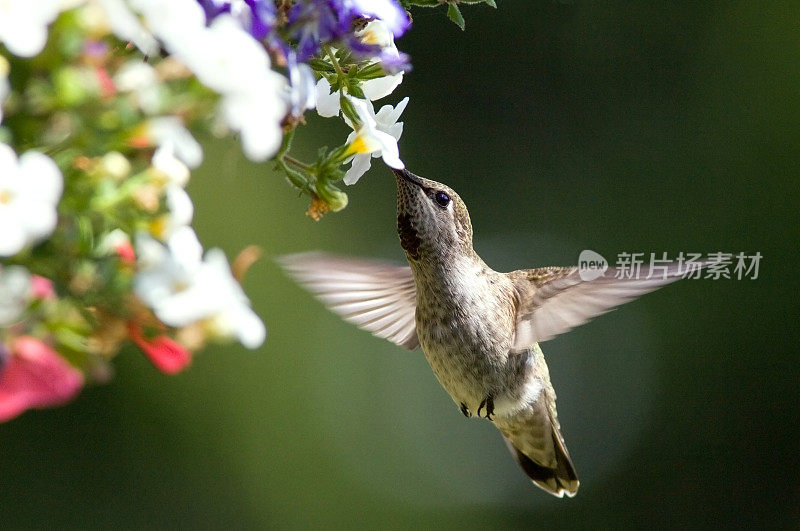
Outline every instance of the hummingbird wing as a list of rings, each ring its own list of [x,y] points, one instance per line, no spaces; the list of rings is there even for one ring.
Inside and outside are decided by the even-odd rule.
[[[329,309],[343,317],[347,321],[380,337],[411,350],[419,347],[415,323],[416,301],[416,287],[410,267],[399,266],[377,261],[346,258],[319,252],[310,252],[283,256],[277,260],[285,271],[326,305]]]
[[[534,343],[548,340],[637,297],[683,278],[687,273],[676,263],[652,271],[647,267],[642,267],[635,278],[627,278],[627,272],[622,272],[615,268],[609,268],[598,278],[584,281],[577,267],[552,267],[515,271],[508,274],[516,288],[519,302],[516,327],[512,350],[519,351],[527,349]]]

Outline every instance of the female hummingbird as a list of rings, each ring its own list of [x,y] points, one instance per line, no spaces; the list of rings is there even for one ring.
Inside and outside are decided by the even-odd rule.
[[[342,318],[410,350],[421,347],[437,379],[466,417],[476,416],[491,420],[500,431],[516,462],[537,486],[558,497],[575,495],[580,484],[560,430],[555,405],[556,397],[539,343],[548,340],[624,303],[683,277],[679,267],[671,266],[655,276],[644,266],[635,278],[618,278],[617,270],[609,268],[599,275],[582,275],[578,267],[549,267],[501,273],[489,268],[473,249],[470,217],[463,201],[450,187],[403,170],[394,170],[398,194],[398,233],[410,267],[397,266],[375,261],[346,258],[315,252],[283,256],[280,261],[285,270]]]

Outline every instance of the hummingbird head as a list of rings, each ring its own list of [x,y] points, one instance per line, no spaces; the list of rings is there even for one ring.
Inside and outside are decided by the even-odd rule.
[[[473,255],[472,240],[472,228],[467,208],[456,192],[446,185],[420,177],[404,170],[393,170],[396,179],[398,192],[398,231],[402,246],[408,258],[412,263],[424,260],[429,262],[452,258],[461,255],[469,256]]]

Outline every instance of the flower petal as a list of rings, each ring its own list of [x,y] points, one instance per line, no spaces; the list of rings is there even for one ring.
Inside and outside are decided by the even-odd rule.
[[[141,326],[138,323],[130,322],[128,327],[129,335],[136,345],[144,352],[155,367],[166,374],[175,374],[183,370],[189,366],[192,360],[191,352],[180,344],[168,337],[163,335],[147,340],[142,334]]]
[[[83,386],[84,380],[82,373],[70,365],[48,345],[32,337],[20,337],[13,343],[11,360],[0,371],[0,422],[10,420],[28,409],[52,407],[66,403],[75,397]]]
[[[365,81],[361,84],[361,88],[365,96],[370,100],[377,100],[387,96],[392,93],[397,86],[403,81],[403,72],[400,73],[386,76]]]
[[[21,315],[27,304],[29,296],[31,295],[31,276],[27,269],[21,266],[12,265],[0,268],[0,327],[9,325],[15,322]]]
[[[396,139],[391,135],[382,131],[374,131],[373,134],[377,140],[381,143],[381,156],[386,164],[395,169],[404,169],[404,164],[399,157],[399,150]]]
[[[323,117],[334,117],[338,115],[340,111],[339,91],[331,92],[331,84],[323,77],[316,83],[316,108],[319,115]]]
[[[0,231],[0,256],[12,256],[22,250],[26,243],[26,235],[24,229],[16,215],[15,210],[0,205],[0,227],[3,227]]]
[[[348,185],[353,185],[371,168],[371,156],[368,154],[360,154],[355,156],[352,160],[351,168],[347,170],[343,179],[344,183]]]
[[[355,7],[365,16],[372,16],[381,20],[386,26],[389,31],[396,37],[402,36],[411,24],[408,16],[403,8],[397,3],[392,0],[352,0]]]
[[[25,181],[27,192],[41,201],[55,205],[61,197],[63,186],[63,177],[58,167],[52,159],[46,155],[33,151],[28,151],[19,157],[19,177]]]

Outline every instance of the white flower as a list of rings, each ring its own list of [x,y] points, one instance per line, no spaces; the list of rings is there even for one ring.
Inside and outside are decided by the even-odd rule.
[[[215,91],[224,94],[248,90],[248,85],[262,77],[270,68],[270,60],[263,46],[250,36],[232,17],[223,15],[216,18],[209,28],[201,27],[194,35],[194,42],[181,43],[175,47],[174,55],[191,69],[203,84]]]
[[[199,166],[202,161],[203,155],[202,148],[183,124],[180,119],[174,116],[162,116],[153,118],[147,122],[146,129],[146,135],[153,143],[159,146],[167,144],[171,144],[174,154],[179,158],[190,168],[195,168]]]
[[[355,184],[360,178],[371,166],[371,158],[381,156],[386,164],[395,169],[404,169],[404,164],[400,159],[397,143],[403,132],[403,123],[398,121],[410,98],[406,97],[394,107],[387,105],[382,107],[376,115],[370,102],[353,98],[350,99],[354,106],[362,123],[349,135],[347,140],[349,152],[354,154],[351,168],[345,173],[344,182],[349,185]]]
[[[194,211],[194,207],[190,197],[186,191],[181,187],[174,184],[169,184],[165,190],[165,196],[168,213],[160,219],[157,236],[162,240],[166,240],[179,229],[190,225],[193,218]]]
[[[156,149],[151,162],[154,169],[163,177],[165,186],[164,190],[168,213],[158,218],[150,227],[150,232],[160,240],[166,240],[178,229],[191,223],[195,211],[190,197],[183,187],[187,184],[190,177],[189,169],[182,161],[175,157],[171,142],[167,142]]]
[[[190,172],[188,167],[180,159],[175,156],[174,144],[171,140],[167,140],[156,149],[153,155],[151,162],[152,166],[162,174],[166,178],[169,183],[172,183],[181,187],[185,187],[190,177]]]
[[[250,160],[261,161],[266,159],[277,151],[282,139],[281,121],[287,111],[287,105],[282,95],[288,92],[286,79],[270,69],[270,60],[262,45],[253,39],[232,17],[222,16],[215,19],[198,44],[179,57],[194,71],[200,81],[222,94],[221,112],[227,126],[241,134],[244,153]]]
[[[186,49],[195,44],[199,45],[203,44],[196,39],[197,34],[205,28],[205,15],[201,6],[194,0],[129,0],[129,4],[137,11],[143,15],[147,27],[157,38],[163,42],[170,53],[176,54],[179,49]]]
[[[18,158],[12,148],[5,144],[0,143],[0,256],[10,256],[16,254],[26,246],[48,236],[55,228],[57,221],[56,207],[61,195],[63,184],[61,172],[51,158],[41,153],[30,151]]]
[[[355,33],[358,38],[366,44],[376,45],[381,47],[384,52],[399,58],[399,52],[395,44],[391,33],[384,22],[376,19],[371,21],[361,30]],[[317,82],[315,92],[317,113],[323,117],[333,117],[338,115],[341,109],[340,104],[340,95],[339,91],[331,93],[331,83],[323,76]],[[390,95],[403,79],[403,72],[368,80],[362,82],[360,87],[368,100],[374,101]]]
[[[362,15],[379,19],[383,22],[393,35],[400,36],[410,26],[410,21],[404,9],[396,2],[392,0],[350,0],[356,9],[360,11]]]
[[[181,227],[169,237],[166,247],[143,233],[137,237],[137,253],[140,270],[134,280],[134,290],[141,300],[150,307],[161,321],[172,327],[181,327],[202,321],[216,334],[223,336],[236,336],[245,347],[256,348],[262,344],[266,336],[266,330],[262,322],[249,306],[249,302],[241,287],[232,276],[227,260],[220,249],[211,249],[202,257],[202,248],[193,230],[188,227]]]
[[[162,107],[162,89],[158,75],[154,67],[140,59],[136,59],[124,63],[116,73],[113,80],[116,88],[120,91],[131,92],[138,106],[147,114],[157,114]]]
[[[48,25],[56,18],[62,7],[60,0],[0,0],[0,40],[8,49],[13,54],[24,57],[31,57],[40,53],[46,44],[48,33]]]
[[[155,55],[159,49],[157,41],[142,25],[139,19],[129,8],[123,0],[96,0],[88,5],[89,9],[84,11],[83,15],[88,18],[94,15],[93,11],[99,5],[102,9],[112,32],[122,40],[132,42],[144,55]]]
[[[25,308],[31,295],[31,276],[27,269],[21,266],[13,266],[0,267],[0,327],[7,326],[12,324],[17,321]]]
[[[206,27],[206,17],[199,3],[194,0],[130,0],[129,4],[143,16],[146,26],[164,45],[168,52],[192,71],[200,82],[221,95],[220,110],[227,126],[241,134],[244,152],[250,159],[258,161],[264,160],[276,152],[282,139],[281,122],[287,111],[287,100],[290,96],[286,78],[271,69],[270,59],[262,44],[254,39],[232,15],[216,16],[210,27]],[[199,165],[201,158],[199,144],[196,149],[197,157],[185,152],[177,141],[174,147],[178,156],[191,168]],[[147,112],[155,112],[158,92],[138,93],[139,105]],[[131,82],[131,90],[145,90],[140,84],[148,74],[141,69]],[[298,105],[309,105],[310,95],[299,92],[294,95]],[[299,70],[294,75],[306,76],[306,82],[299,83],[300,88],[307,85],[307,72]],[[119,0],[103,0],[110,5],[117,5]],[[136,32],[131,29],[121,31],[126,35]],[[125,18],[120,11],[119,20]]]
[[[289,61],[289,78],[290,82],[289,87],[288,99],[290,103],[291,111],[294,116],[302,116],[305,110],[314,108],[316,104],[316,96],[315,77],[313,71],[310,66],[304,63],[298,63],[294,59]]]
[[[324,76],[316,83],[316,106],[318,114],[323,117],[333,117],[338,115],[341,109],[340,102],[340,95],[339,91],[331,92],[331,85]]]
[[[276,152],[282,140],[281,121],[288,111],[284,96],[287,92],[286,78],[271,70],[269,57],[263,46],[249,35],[233,17],[224,15],[216,18],[209,28],[205,28],[205,18],[198,4],[191,0],[192,7],[185,5],[187,0],[180,0],[169,8],[161,4],[172,4],[174,0],[167,2],[156,2],[152,0],[136,0],[151,27],[165,43],[169,51],[189,68],[203,84],[222,95],[220,110],[227,126],[241,134],[244,152],[251,160],[263,161]],[[191,163],[184,159],[191,168]]]
[[[398,85],[402,82],[403,72],[399,72],[399,73],[378,78],[367,80],[362,83],[361,88],[365,96],[370,100],[375,101],[391,94]]]
[[[394,42],[392,34],[388,29],[384,21],[376,19],[367,23],[363,29],[355,33],[358,38],[366,44],[376,45],[380,46],[385,54],[400,58],[399,52]],[[394,90],[403,80],[403,71],[395,74],[369,80],[365,81],[361,84],[361,88],[367,98],[372,101],[380,99],[391,94]]]
[[[266,82],[262,85],[263,89],[231,94],[224,97],[221,103],[221,111],[227,125],[241,134],[242,145],[244,153],[250,160],[257,161],[265,160],[275,153],[280,146],[282,139],[282,130],[280,123],[286,111],[285,101],[277,99],[275,90],[271,83]]]

